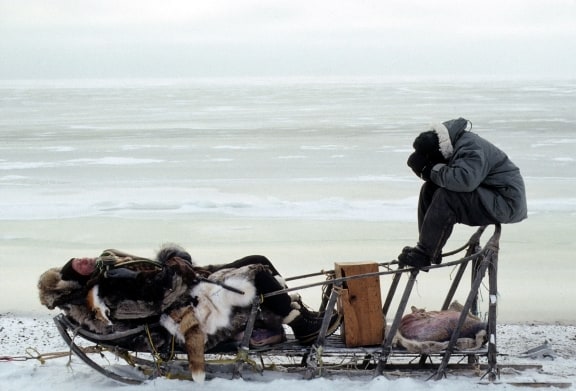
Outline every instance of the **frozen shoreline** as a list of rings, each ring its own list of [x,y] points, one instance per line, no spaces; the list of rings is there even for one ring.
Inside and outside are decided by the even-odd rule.
[[[493,385],[493,389],[508,389],[506,383],[554,383],[566,385],[571,382],[569,389],[576,389],[576,363],[574,359],[576,352],[576,325],[562,324],[538,324],[532,323],[498,325],[497,339],[499,352],[498,361],[502,368],[499,382],[503,384]],[[8,362],[0,360],[0,384],[3,391],[35,389],[47,385],[57,385],[60,391],[74,391],[79,388],[87,390],[95,389],[150,390],[161,388],[169,388],[174,390],[187,389],[192,385],[187,381],[156,379],[137,386],[121,385],[95,372],[74,356],[69,367],[67,356],[42,363],[35,359]],[[0,356],[26,356],[30,348],[41,354],[67,351],[67,347],[52,322],[52,318],[57,312],[51,314],[41,314],[33,316],[26,316],[9,313],[0,313]],[[239,385],[242,389],[263,390],[271,387],[282,387],[287,391],[300,389],[304,384],[308,386],[314,384],[315,389],[369,389],[378,389],[385,382],[394,384],[395,390],[427,390],[431,387],[435,388],[436,383],[396,376],[393,381],[385,377],[369,379],[340,379],[288,380],[280,377],[271,381],[276,385],[257,381],[216,379],[207,381],[201,388],[208,390],[236,390]],[[450,375],[439,385],[444,390],[474,389],[481,386],[477,384],[480,379]],[[554,357],[546,356],[527,357],[521,354],[546,342],[547,340]],[[506,364],[541,365],[541,369],[529,369],[522,371],[506,368]],[[524,389],[523,385],[513,389]]]

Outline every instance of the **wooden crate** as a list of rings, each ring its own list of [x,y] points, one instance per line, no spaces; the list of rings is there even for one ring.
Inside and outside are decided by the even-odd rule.
[[[338,302],[338,309],[343,315],[342,333],[344,341],[347,347],[375,345],[381,344],[384,338],[385,320],[382,311],[382,302],[379,276],[349,280],[344,282],[343,289]],[[378,272],[378,265],[374,262],[336,262],[335,266],[336,278],[345,277],[368,273]]]

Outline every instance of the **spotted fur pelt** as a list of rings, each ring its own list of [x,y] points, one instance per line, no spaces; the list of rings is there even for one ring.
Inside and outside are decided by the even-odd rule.
[[[262,265],[250,265],[238,268],[223,269],[213,273],[205,281],[201,281],[190,289],[189,293],[193,304],[172,310],[163,314],[160,320],[161,324],[184,346],[188,355],[189,366],[194,380],[200,382],[204,380],[204,351],[208,350],[222,342],[233,339],[245,329],[251,311],[252,305],[257,295],[254,279],[256,273],[266,267]],[[259,320],[269,326],[282,324],[282,318],[268,311],[264,310],[259,313]],[[226,288],[231,286],[234,290]]]
[[[200,323],[202,330],[207,337],[206,342],[206,348],[210,349],[219,343],[235,337],[244,330],[251,311],[252,304],[257,294],[254,282],[255,274],[266,267],[262,265],[250,265],[239,268],[233,269],[222,269],[210,275],[208,280],[220,283],[241,290],[244,294],[237,293],[219,285],[208,283],[200,283],[193,287],[190,294],[197,301],[194,311]],[[275,328],[282,324],[282,318],[262,308],[258,315],[258,321],[270,327]]]
[[[426,354],[437,353],[447,348],[453,333],[456,327],[463,308],[458,302],[454,302],[447,311],[427,311],[412,307],[412,313],[405,315],[402,319],[398,330],[395,337],[394,344],[399,347],[403,347],[413,353]],[[470,314],[466,318],[455,347],[460,350],[472,350],[480,348],[486,342],[486,324]]]

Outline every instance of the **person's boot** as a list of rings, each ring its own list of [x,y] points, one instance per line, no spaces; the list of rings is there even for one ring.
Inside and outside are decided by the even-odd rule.
[[[415,246],[417,247],[405,246],[402,250],[402,254],[398,257],[404,256],[410,252],[414,251],[418,252],[423,251],[420,245]],[[431,263],[436,265],[441,264],[442,260],[442,255],[438,256],[440,257],[434,258],[430,258]],[[419,249],[416,248],[420,247],[419,248]]]
[[[325,311],[320,311],[322,312],[312,310],[308,306],[304,304],[299,294],[291,295],[292,301],[291,305],[293,309],[299,310],[304,317],[311,318],[317,318],[323,320]],[[338,323],[335,324],[334,330],[336,330],[338,326],[341,321],[342,316],[338,314]],[[330,332],[330,328],[332,325],[331,321],[328,331],[327,335],[329,335],[333,332]],[[334,315],[336,315],[336,311],[335,309],[332,316],[334,319]]]
[[[418,269],[430,266],[432,262],[431,258],[419,244],[415,247],[405,247],[402,252],[398,257],[399,265],[402,266],[408,266],[413,267]],[[428,269],[423,271],[428,272]]]
[[[315,316],[309,311],[305,310],[293,309],[284,320],[283,323],[287,324],[291,327],[295,337],[301,344],[312,344],[318,336],[322,325],[323,319],[322,317]],[[332,334],[336,331],[340,324],[341,319],[339,313],[334,313],[331,317],[329,325],[326,333],[326,337]]]

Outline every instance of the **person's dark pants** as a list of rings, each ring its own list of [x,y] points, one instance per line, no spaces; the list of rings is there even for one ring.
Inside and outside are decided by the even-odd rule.
[[[452,232],[454,224],[460,223],[472,226],[483,226],[499,222],[488,213],[482,204],[477,192],[454,192],[439,187],[431,182],[425,182],[420,191],[418,211],[419,245],[433,261],[438,262],[441,257],[442,250]]]

